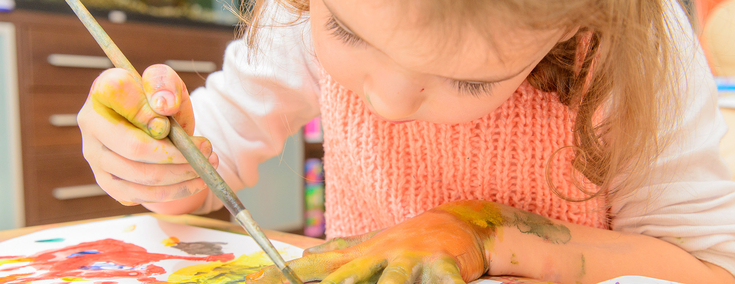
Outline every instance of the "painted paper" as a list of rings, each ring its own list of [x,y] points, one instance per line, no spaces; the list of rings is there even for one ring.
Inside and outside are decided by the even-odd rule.
[[[0,243],[0,283],[14,284],[35,283],[89,283],[102,284],[125,283],[236,283],[242,281],[246,275],[272,264],[253,239],[248,236],[167,222],[148,216],[137,216],[44,230]],[[301,256],[302,249],[281,242],[271,241],[286,261]]]

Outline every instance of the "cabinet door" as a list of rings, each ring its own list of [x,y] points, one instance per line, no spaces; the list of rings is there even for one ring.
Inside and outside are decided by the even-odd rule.
[[[109,216],[146,212],[142,206],[125,207],[106,195],[97,185],[91,170],[81,154],[81,134],[76,124],[76,114],[85,102],[90,87],[97,76],[112,65],[91,36],[77,19],[70,15],[58,15],[20,11],[11,13],[10,17],[18,27],[19,97],[20,106],[26,226]],[[140,73],[149,65],[168,62],[178,69],[179,74],[190,89],[204,85],[206,75],[220,69],[225,47],[233,36],[233,31],[200,29],[148,24],[116,24],[100,21],[108,33]],[[224,210],[209,216],[229,220],[229,213]]]

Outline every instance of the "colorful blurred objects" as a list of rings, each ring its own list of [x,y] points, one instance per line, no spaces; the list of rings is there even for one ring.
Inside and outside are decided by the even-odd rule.
[[[325,220],[324,216],[325,210],[324,202],[325,194],[324,175],[322,159],[312,158],[305,161],[305,219],[304,235],[311,237],[323,237],[325,230]]]

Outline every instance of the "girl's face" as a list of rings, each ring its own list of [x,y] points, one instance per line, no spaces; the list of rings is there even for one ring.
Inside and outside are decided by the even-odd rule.
[[[418,120],[436,123],[458,123],[470,121],[487,115],[508,99],[534,68],[556,43],[570,38],[574,33],[560,30],[534,30],[512,27],[501,20],[491,21],[492,41],[488,41],[483,31],[476,31],[468,27],[438,27],[432,23],[422,25],[413,19],[422,16],[414,14],[409,10],[397,16],[398,1],[330,0],[311,0],[311,27],[316,53],[322,66],[335,80],[361,97],[371,112],[388,121],[399,122]]]

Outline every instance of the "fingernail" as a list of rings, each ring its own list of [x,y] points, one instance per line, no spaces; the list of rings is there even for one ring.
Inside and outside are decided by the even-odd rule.
[[[168,128],[169,120],[165,118],[160,117],[156,117],[149,121],[149,122],[147,126],[150,133],[152,137],[157,138],[163,136],[165,132]]]
[[[210,142],[208,141],[204,141],[200,146],[200,150],[205,157],[209,157],[211,155],[212,151],[212,146]]]
[[[151,98],[152,100],[152,105],[155,109],[160,111],[165,109],[172,105],[173,102],[175,102],[175,96],[169,91],[163,90],[157,92],[153,94]]]
[[[213,165],[216,169],[217,165],[215,163],[215,162],[219,162],[215,159],[215,155],[210,155],[208,158],[209,163]]]

